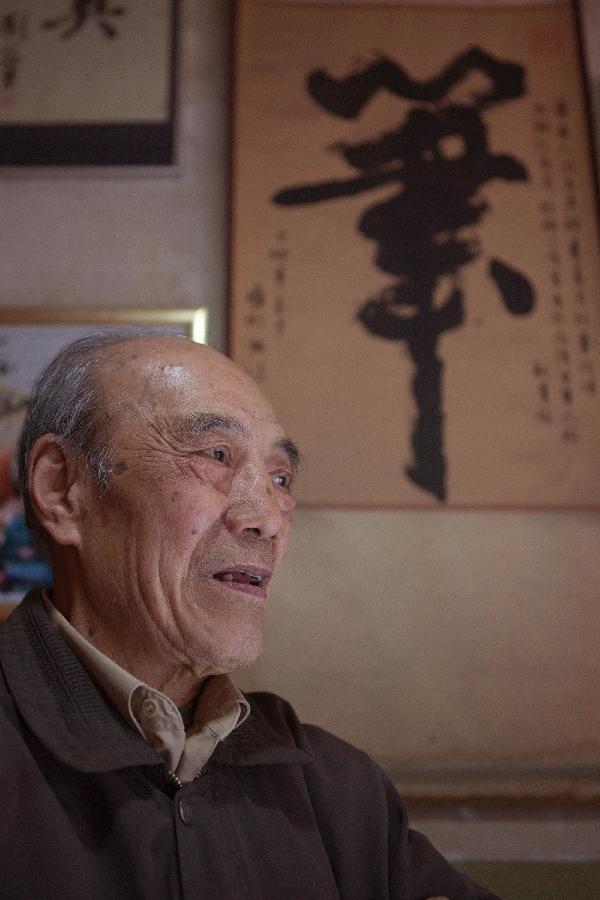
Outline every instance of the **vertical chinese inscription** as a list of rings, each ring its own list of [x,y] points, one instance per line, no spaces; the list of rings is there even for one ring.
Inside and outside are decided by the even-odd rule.
[[[280,337],[285,334],[286,327],[285,306],[285,291],[289,253],[286,229],[278,229],[275,233],[268,251],[268,263],[271,273],[260,283],[254,283],[245,296],[245,311],[243,319],[245,326],[245,356],[250,374],[260,383],[266,382],[267,374],[267,361],[269,341],[271,336]]]
[[[266,374],[265,363],[265,335],[266,329],[267,295],[263,285],[256,282],[245,295],[245,305],[244,322],[246,327],[245,334],[245,340],[249,364],[249,372],[258,383],[264,382]]]
[[[287,231],[281,229],[276,232],[273,246],[269,255],[273,265],[273,314],[275,335],[282,336],[285,332],[285,289],[289,251],[287,244]]]
[[[549,359],[535,361],[533,365],[538,404],[536,415],[538,421],[557,427],[560,440],[567,443],[578,442],[581,438],[583,399],[597,394],[597,378],[592,356],[591,320],[587,287],[582,262],[582,225],[576,177],[572,127],[569,104],[563,97],[551,103],[535,103],[533,120],[538,169],[542,195],[539,205],[540,227],[546,243],[546,257],[549,265],[550,301],[548,306],[552,324],[552,347]]]

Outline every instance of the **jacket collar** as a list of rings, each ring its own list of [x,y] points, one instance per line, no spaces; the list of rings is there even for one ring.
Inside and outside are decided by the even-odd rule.
[[[28,595],[0,628],[0,661],[9,690],[21,715],[34,735],[62,762],[80,771],[100,773],[138,765],[163,765],[161,757],[137,732],[126,723],[91,679],[75,655],[48,618],[40,592],[36,590]],[[275,730],[257,707],[239,728],[218,745],[212,762],[233,765],[247,765],[305,763],[313,759],[308,745],[300,746],[291,734]]]

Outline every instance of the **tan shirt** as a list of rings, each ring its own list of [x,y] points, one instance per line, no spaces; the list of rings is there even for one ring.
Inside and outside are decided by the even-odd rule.
[[[120,713],[163,758],[175,781],[183,784],[193,780],[211,756],[218,742],[224,739],[248,717],[250,710],[249,703],[228,675],[214,675],[205,682],[195,703],[191,725],[186,731],[180,711],[171,699],[161,692],[140,681],[95,647],[80,634],[56,608],[44,591],[44,600],[50,619],[86,669],[106,694]]]

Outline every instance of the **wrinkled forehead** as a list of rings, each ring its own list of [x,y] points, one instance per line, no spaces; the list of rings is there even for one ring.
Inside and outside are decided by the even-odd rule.
[[[103,396],[113,422],[120,418],[119,412],[129,413],[137,410],[160,419],[177,419],[197,410],[208,409],[242,416],[250,424],[263,422],[277,425],[275,415],[269,403],[254,381],[228,358],[211,348],[178,338],[155,338],[138,340],[115,346],[104,361],[102,373]]]

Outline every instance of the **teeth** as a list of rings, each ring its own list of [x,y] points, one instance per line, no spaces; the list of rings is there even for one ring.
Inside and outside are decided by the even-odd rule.
[[[221,581],[231,582],[235,581],[237,575],[241,576],[247,579],[249,583],[256,586],[262,584],[263,577],[258,575],[241,570],[239,573],[225,573],[219,577]]]

